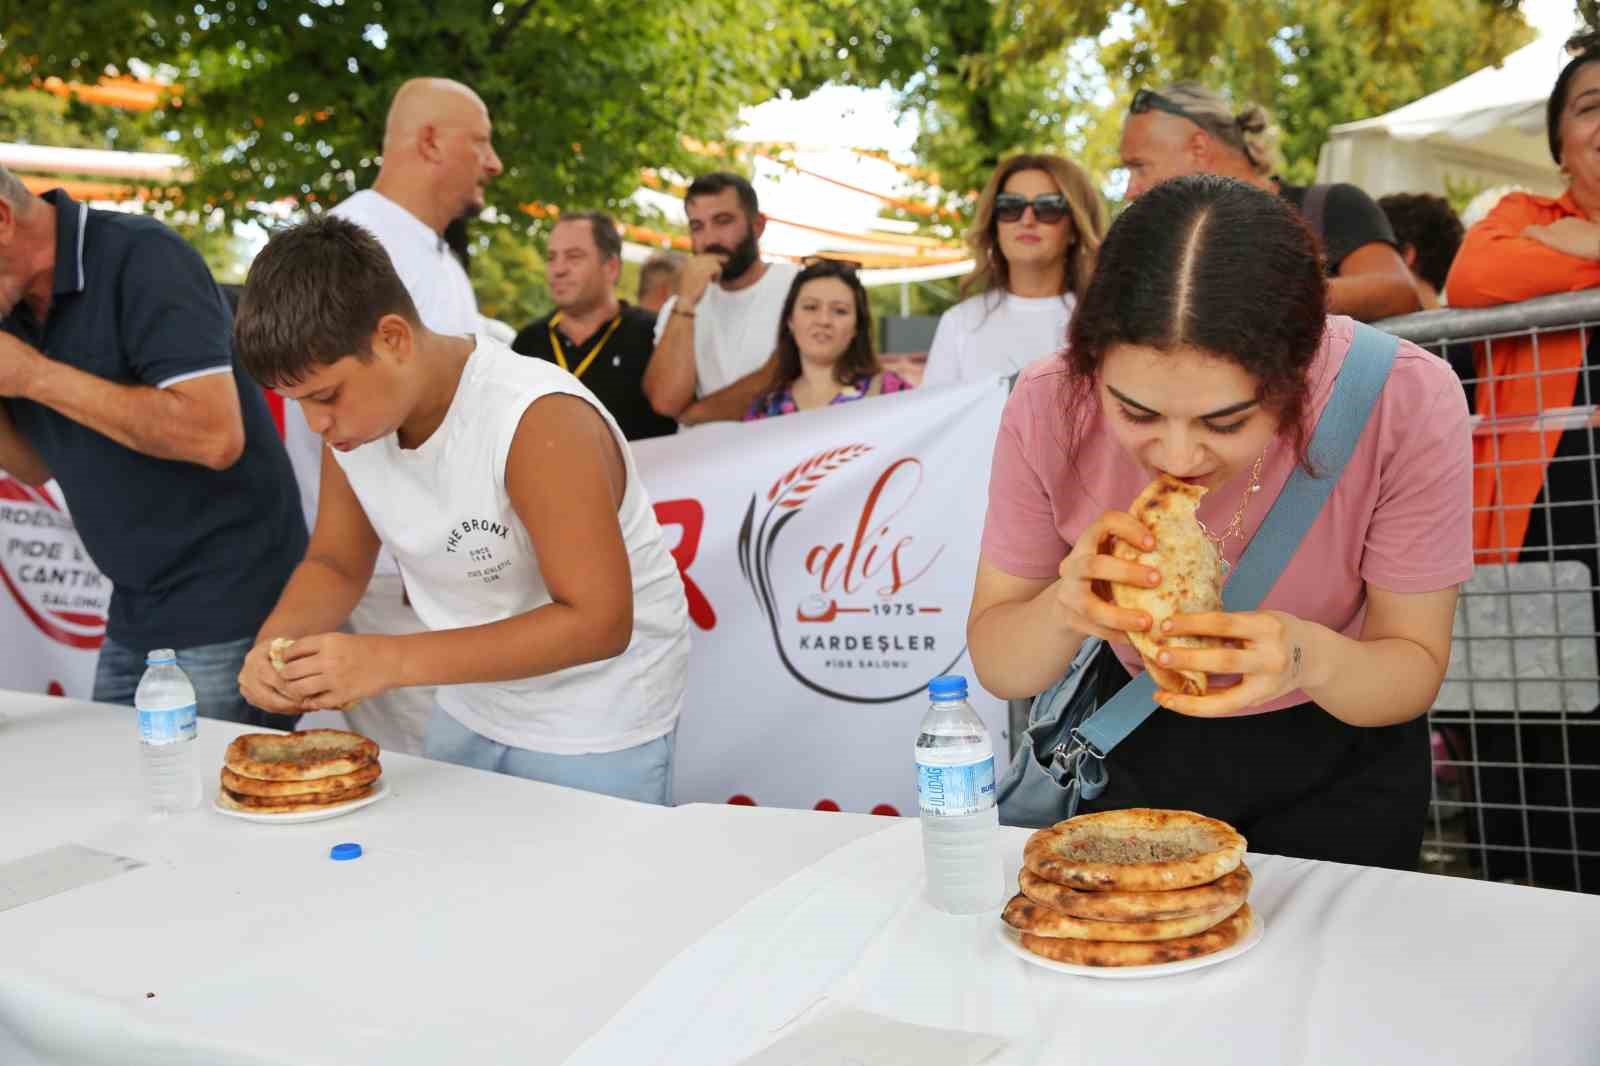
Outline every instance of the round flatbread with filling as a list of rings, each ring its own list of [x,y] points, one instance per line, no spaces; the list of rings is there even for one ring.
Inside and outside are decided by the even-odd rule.
[[[374,762],[351,773],[299,781],[263,781],[242,776],[225,767],[221,770],[221,783],[223,787],[237,794],[267,798],[278,797],[295,797],[312,800],[319,795],[361,787],[374,781],[381,775],[381,763]]]
[[[262,781],[304,781],[354,773],[375,762],[379,753],[378,744],[365,737],[343,730],[316,729],[285,734],[242,734],[231,742],[225,753],[225,767],[242,776]]]
[[[1078,816],[1034,832],[1024,847],[1024,867],[1046,881],[1090,891],[1156,892],[1184,889],[1213,882],[1239,868],[1246,852],[1246,839],[1225,822],[1188,811],[1142,808],[1133,808]]]
[[[270,643],[268,651],[269,662],[280,674],[287,666],[285,655],[295,642],[293,639],[283,638],[274,638]],[[358,705],[360,701],[356,700],[334,709],[341,710],[350,710]]]
[[[322,794],[312,797],[255,797],[232,792],[226,788],[219,788],[218,803],[228,809],[260,814],[272,814],[295,813],[323,809],[361,799],[371,794],[374,786],[368,785],[357,788]]]
[[[1204,932],[1162,941],[1132,943],[1045,937],[1027,933],[1020,935],[1023,946],[1034,954],[1054,961],[1084,966],[1111,967],[1154,965],[1176,962],[1215,953],[1237,944],[1250,932],[1255,918],[1247,902],[1226,919]]]
[[[1157,685],[1166,690],[1193,695],[1206,695],[1208,682],[1205,672],[1165,668],[1155,661],[1161,648],[1207,648],[1224,646],[1219,638],[1190,636],[1160,637],[1161,622],[1179,613],[1222,611],[1222,563],[1216,548],[1205,535],[1195,515],[1206,489],[1163,474],[1144,489],[1130,506],[1129,513],[1149,529],[1157,540],[1154,550],[1146,553],[1118,539],[1113,541],[1111,555],[1158,569],[1163,579],[1156,587],[1110,584],[1112,600],[1121,607],[1145,612],[1153,620],[1150,630],[1126,633]]]
[[[1024,895],[1018,894],[1009,901],[1002,914],[1002,919],[1013,928],[1042,937],[1105,941],[1144,942],[1167,940],[1201,933],[1220,923],[1238,909],[1238,905],[1221,907],[1185,917],[1136,921],[1110,922],[1076,918],[1037,903]]]
[[[1071,916],[1102,922],[1135,922],[1185,917],[1222,908],[1234,909],[1246,900],[1253,879],[1247,866],[1240,865],[1237,869],[1213,882],[1189,888],[1157,892],[1087,891],[1048,881],[1024,867],[1019,874],[1019,889],[1031,900]]]

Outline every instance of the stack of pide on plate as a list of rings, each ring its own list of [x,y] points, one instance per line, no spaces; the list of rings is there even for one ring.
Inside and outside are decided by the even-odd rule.
[[[285,814],[319,810],[365,798],[372,793],[381,774],[378,745],[366,737],[340,730],[317,729],[287,734],[242,734],[227,747],[218,800],[222,808],[264,814]]]
[[[1181,961],[1221,951],[1244,939],[1254,922],[1247,898],[1252,876],[1243,862],[1247,841],[1228,824],[1187,811],[1139,808],[1078,816],[1034,833],[1025,847],[1018,894],[1006,905],[1001,918],[1021,933],[1022,944],[1029,952],[1058,962],[1101,967],[1152,965]]]

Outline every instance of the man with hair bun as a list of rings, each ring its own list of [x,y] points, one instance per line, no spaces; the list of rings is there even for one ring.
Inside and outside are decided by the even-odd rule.
[[[1121,137],[1121,161],[1129,173],[1128,200],[1134,200],[1162,181],[1181,176],[1208,173],[1234,178],[1280,195],[1296,207],[1321,243],[1328,279],[1328,311],[1368,322],[1421,309],[1422,300],[1387,217],[1372,199],[1358,187],[1344,183],[1304,187],[1290,185],[1273,176],[1281,163],[1277,150],[1278,132],[1265,108],[1251,104],[1236,113],[1228,99],[1196,81],[1180,81],[1160,90],[1140,89],[1133,97]]]

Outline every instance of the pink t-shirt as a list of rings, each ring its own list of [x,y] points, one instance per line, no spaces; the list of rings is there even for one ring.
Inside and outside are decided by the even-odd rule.
[[[1398,593],[1433,592],[1464,582],[1472,574],[1472,456],[1468,413],[1461,384],[1445,361],[1402,340],[1391,374],[1351,459],[1327,503],[1262,606],[1322,624],[1353,638],[1360,636],[1367,583]],[[1078,408],[1092,421],[1076,439],[1067,420],[1067,369],[1058,355],[1034,362],[1020,377],[1006,406],[996,443],[982,551],[988,563],[1015,577],[1052,580],[1074,540],[1106,510],[1127,508],[1152,477],[1117,444],[1097,399]],[[1331,315],[1310,371],[1312,419],[1321,415],[1353,338],[1354,324],[1349,318]],[[1246,511],[1242,536],[1252,538],[1296,465],[1292,443],[1280,437],[1267,451],[1260,489]],[[1208,494],[1198,513],[1210,529],[1225,529],[1249,480],[1243,475]],[[1131,644],[1114,646],[1131,675],[1144,669]],[[1298,690],[1258,709],[1275,710],[1309,700]],[[1223,548],[1229,564],[1236,563],[1247,543],[1234,537]],[[1073,439],[1081,441],[1075,455],[1068,450]]]

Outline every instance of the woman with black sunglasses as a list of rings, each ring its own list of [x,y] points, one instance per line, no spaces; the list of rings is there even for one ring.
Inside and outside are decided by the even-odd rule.
[[[923,379],[924,385],[948,384],[1011,373],[1063,346],[1073,307],[1086,290],[1106,223],[1104,206],[1088,174],[1072,162],[1054,155],[1017,155],[1002,162],[981,194],[969,239],[976,266],[961,287],[970,297],[942,315],[931,346]]]

